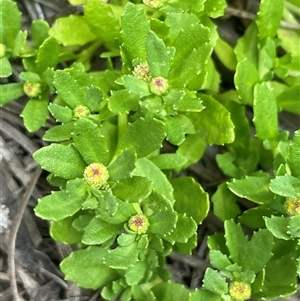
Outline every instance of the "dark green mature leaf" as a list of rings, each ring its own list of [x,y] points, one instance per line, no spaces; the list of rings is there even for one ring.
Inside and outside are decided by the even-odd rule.
[[[55,126],[46,131],[46,132],[43,137],[43,140],[48,141],[58,142],[65,141],[71,139],[72,135],[72,134],[74,131],[74,122],[64,124]]]
[[[296,238],[300,239],[300,215],[295,215],[297,216],[292,216],[289,221],[288,229],[288,233],[292,238]]]
[[[74,145],[81,155],[87,164],[95,163],[97,162],[106,165],[108,164],[108,155],[109,151],[107,146],[105,142],[105,137],[101,133],[98,125],[88,119],[84,118],[79,120],[75,124],[75,129],[73,137]]]
[[[85,183],[82,179],[75,179],[68,182],[66,190],[55,192],[40,199],[38,204],[35,208],[35,214],[40,217],[44,219],[52,220],[57,221],[73,215],[80,210],[83,203],[86,197],[87,189]]]
[[[88,0],[84,7],[84,18],[88,24],[92,33],[94,34],[104,42],[112,42],[119,37],[120,27],[118,17],[110,4],[105,3],[102,1],[92,0]]]
[[[253,102],[254,116],[253,121],[255,125],[257,137],[262,140],[273,140],[277,137],[278,133],[278,118],[277,105],[274,93],[267,83],[263,83],[261,84],[257,84],[254,89],[254,104]]]
[[[270,190],[274,193],[285,197],[298,198],[300,197],[300,179],[294,177],[290,175],[287,174],[283,176],[276,176],[276,178],[272,179],[270,183]]]
[[[146,37],[150,29],[150,24],[145,17],[143,9],[129,2],[125,6],[121,21],[122,19],[122,32],[121,32],[123,43],[122,47],[125,52],[125,62],[129,61],[129,65],[134,58],[138,58],[142,60],[146,61],[146,52],[145,45]]]
[[[97,246],[93,246],[85,249],[73,252],[66,258],[61,262],[60,266],[62,270],[65,275],[66,280],[74,281],[79,286],[96,290],[97,289],[106,285],[112,281],[119,278],[119,274],[118,273],[101,262],[101,259],[107,254],[107,250],[104,249]]]
[[[2,106],[7,103],[11,101],[15,100],[20,97],[24,95],[23,86],[23,84],[21,83],[11,83],[7,84],[1,84],[0,87],[0,96],[1,94],[0,102],[0,106]]]
[[[157,299],[156,300],[172,301],[185,300],[189,300],[189,291],[184,285],[176,283],[168,282],[165,282],[158,284],[151,288],[152,293],[153,292]]]
[[[143,81],[138,79],[132,75],[125,75],[119,80],[120,84],[123,84],[130,94],[132,93],[140,96],[140,98],[145,96],[149,96],[151,93],[149,88],[149,84]]]
[[[96,39],[96,37],[91,31],[86,21],[83,16],[73,15],[67,16],[69,17],[58,18],[55,22],[52,28],[50,29],[49,34],[57,40],[64,46],[78,46],[78,45],[82,46]]]
[[[228,292],[228,285],[225,278],[220,275],[219,272],[214,270],[210,268],[207,268],[204,277],[203,284],[203,288],[209,291],[217,294],[220,295],[224,294]]]
[[[132,110],[136,111],[138,109],[139,103],[140,98],[138,94],[131,93],[126,89],[123,90],[113,91],[111,92],[111,96],[108,103],[108,107],[113,113],[120,114],[127,113],[127,114]]]
[[[176,200],[174,205],[174,209],[178,212],[184,214],[191,217],[195,220],[197,224],[200,224],[207,215],[209,210],[209,200],[207,194],[197,182],[195,182],[193,178],[187,177],[181,177],[172,180],[172,184],[174,189],[174,196]]]
[[[139,261],[133,266],[128,269],[125,274],[125,278],[128,285],[132,286],[138,284],[145,276],[147,274],[148,266],[146,262]]]
[[[120,153],[126,149],[131,149],[135,151],[138,158],[147,156],[156,150],[160,148],[163,140],[165,136],[164,124],[160,121],[155,119],[146,119],[140,118],[133,123],[128,125],[124,133],[119,142],[118,146],[117,153]]]
[[[260,6],[259,11],[257,15],[256,23],[258,27],[258,35],[261,40],[265,39],[263,38],[271,37],[271,38],[275,36],[281,20],[283,11],[283,0],[262,0]]]
[[[294,133],[293,141],[292,144],[290,148],[290,153],[288,159],[289,166],[292,172],[292,176],[293,175],[299,178],[300,178],[300,159],[299,161],[300,155],[300,130],[299,130]]]
[[[24,119],[23,120],[24,124],[28,131],[33,132],[37,131],[38,130],[43,126],[44,126],[49,116],[49,113],[47,108],[49,101],[49,100],[45,94],[45,98],[43,97],[44,95],[41,98],[37,99],[30,99],[23,110],[20,116]]]
[[[66,179],[70,179],[78,177],[82,177],[86,164],[78,152],[73,146],[72,144],[68,145],[54,144],[49,145],[40,149],[33,154],[33,157],[38,164],[44,169],[52,173],[56,176]]]
[[[88,86],[85,97],[84,102],[83,104],[88,107],[91,111],[93,111],[97,109],[101,103],[103,99],[102,92],[100,88],[96,86],[93,85],[89,87]]]
[[[154,214],[149,217],[149,231],[162,237],[163,238],[167,237],[172,234],[176,225],[178,219],[178,215],[174,211],[170,210],[165,210]]]
[[[13,48],[15,41],[16,38],[20,30],[21,24],[21,14],[18,9],[16,2],[13,1],[1,0],[0,5],[1,6],[0,13],[0,43],[4,44],[7,47],[11,49]]]

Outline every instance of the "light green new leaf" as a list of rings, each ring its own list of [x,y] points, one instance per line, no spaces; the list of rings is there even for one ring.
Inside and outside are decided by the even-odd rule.
[[[234,71],[236,70],[237,60],[234,52],[232,47],[226,42],[223,39],[219,38],[214,49],[215,52],[220,60],[224,66],[230,70]]]
[[[130,94],[132,93],[140,96],[141,97],[147,96],[151,94],[149,87],[149,84],[143,81],[138,79],[132,75],[125,75],[119,80],[120,84],[124,85]]]
[[[33,155],[34,160],[40,165],[42,169],[46,170],[58,177],[66,179],[70,179],[78,177],[83,177],[83,173],[86,166],[86,164],[78,152],[72,144],[68,145],[56,144],[52,144],[42,148],[35,152]]]
[[[210,268],[207,268],[204,276],[203,283],[203,288],[209,291],[217,294],[220,295],[224,294],[228,292],[228,285],[225,278],[220,275],[219,272]]]
[[[9,77],[12,73],[12,67],[10,63],[10,62],[7,57],[3,56],[5,57],[0,58],[0,78],[2,78]],[[2,104],[2,101],[1,102]]]
[[[74,122],[64,124],[55,126],[46,131],[46,132],[43,137],[44,142],[45,141],[60,142],[65,141],[71,139],[72,135],[72,134],[74,131]]]
[[[300,216],[298,215],[294,216],[292,216],[289,221],[288,229],[288,233],[291,237],[296,239],[300,239]]]
[[[157,156],[150,158],[151,161],[162,170],[174,170],[172,169],[179,171],[187,162],[187,158],[182,155],[174,153],[169,153],[171,154],[166,153],[165,154],[161,154]]]
[[[97,109],[101,103],[103,99],[102,92],[100,88],[92,85],[93,86],[88,87],[86,93],[85,97],[84,102],[83,104],[89,108],[91,112]]]
[[[220,301],[220,295],[212,292],[208,290],[202,289],[196,289],[196,290],[191,292],[190,295],[190,301],[197,301],[201,300],[210,301]]]
[[[265,223],[267,228],[276,238],[286,240],[290,240],[291,238],[287,233],[288,229],[289,221],[286,217],[282,216],[272,216],[270,217],[264,217]]]
[[[175,211],[169,210],[164,210],[154,214],[149,217],[149,227],[148,231],[149,231],[162,237],[163,238],[167,237],[172,234],[176,225],[178,218],[178,216]]]
[[[129,267],[124,276],[128,285],[132,286],[138,284],[147,274],[148,266],[146,262],[138,261],[134,266],[130,267]]]
[[[48,23],[44,20],[33,20],[31,26],[32,39],[36,47],[38,47],[48,38],[49,34],[48,35],[50,27]]]
[[[259,139],[264,140],[268,139],[269,140],[273,140],[277,137],[278,133],[278,116],[276,99],[273,91],[267,83],[263,83],[261,84],[257,84],[254,89],[254,101],[253,105],[254,115],[253,121],[255,125],[256,131],[256,135]]]
[[[131,93],[126,89],[123,90],[111,91],[111,96],[109,99],[108,103],[108,107],[110,111],[116,114],[120,114],[127,113],[127,114],[131,111],[135,111],[138,109],[140,97],[137,94]],[[147,90],[149,91],[149,89],[147,86]]]
[[[47,95],[45,98],[35,99],[30,99],[27,103],[20,116],[24,119],[23,120],[24,124],[28,131],[33,132],[37,131],[38,130],[43,126],[44,126],[49,116],[49,113],[47,108],[49,101],[46,97],[48,97]]]
[[[101,259],[107,254],[107,250],[102,248],[98,246],[94,246],[84,249],[73,252],[66,258],[61,262],[60,267],[65,275],[66,280],[74,281],[77,285],[83,287],[93,289],[95,290],[108,284],[116,279],[120,277],[118,272],[108,267],[101,262]]]
[[[11,49],[13,48],[15,41],[16,38],[20,30],[21,24],[21,14],[18,9],[16,2],[12,1],[2,0],[0,2],[0,43]]]
[[[130,64],[133,59],[138,58],[142,60],[146,61],[146,52],[145,45],[146,37],[150,29],[150,25],[145,16],[143,9],[132,3],[128,2],[125,7],[121,20],[122,20],[122,30],[121,34],[123,42],[122,47],[125,53],[126,59]]]
[[[155,301],[156,300],[172,301],[185,300],[189,300],[189,291],[184,285],[176,283],[168,282],[163,282],[158,284],[151,288],[151,290],[154,294],[156,297]]]
[[[161,121],[154,119],[145,119],[141,118],[128,125],[125,131],[118,144],[117,153],[121,153],[123,151],[127,149],[131,149],[135,151],[138,158],[147,156],[156,150],[160,149],[162,142],[165,137],[164,125]]]
[[[217,18],[223,15],[226,7],[227,7],[227,4],[225,0],[206,0],[204,10],[206,14],[212,18]]]
[[[295,132],[294,135],[291,147],[290,148],[290,153],[288,159],[289,166],[292,172],[292,176],[293,175],[299,178],[300,178],[300,135],[300,130],[299,130]]]
[[[0,87],[0,96],[1,94],[0,102],[0,106],[2,106],[7,103],[11,101],[15,100],[24,95],[23,86],[23,84],[21,83],[10,83],[8,84],[1,84]]]
[[[262,40],[268,37],[272,37],[271,38],[275,36],[278,28],[279,28],[280,22],[282,18],[283,8],[283,0],[262,0],[260,4],[259,13],[258,11],[256,22],[258,29],[258,35],[261,40]]]
[[[300,106],[299,102],[300,96],[300,85],[296,85],[286,89],[276,97],[277,102],[280,108],[283,110],[296,114],[300,115]]]
[[[232,263],[229,259],[227,255],[223,254],[220,250],[210,250],[209,256],[211,265],[221,271],[226,269],[228,266],[232,265]]]
[[[97,162],[106,165],[109,163],[108,160],[109,151],[106,143],[105,138],[101,133],[98,125],[88,119],[84,118],[79,120],[75,123],[75,128],[73,136],[74,145],[81,155],[87,164],[95,163]]]
[[[50,103],[48,107],[48,109],[52,115],[56,120],[57,121],[63,123],[67,123],[71,121],[73,117],[73,111],[68,107],[63,107],[56,104]]]
[[[73,215],[80,210],[83,203],[86,197],[87,190],[85,183],[82,179],[75,179],[68,182],[66,190],[62,190],[51,194],[39,199],[38,205],[34,209],[36,215],[44,219],[52,220],[57,221]]]
[[[276,176],[276,178],[272,179],[270,183],[270,190],[274,193],[285,197],[296,198],[300,198],[300,179],[297,178],[287,174],[286,175],[280,176]]]
[[[195,182],[193,178],[189,177],[178,177],[180,178],[173,179],[171,183],[172,183],[174,190],[174,196],[176,200],[174,205],[174,209],[178,212],[184,214],[191,217],[195,220],[197,224],[200,224],[207,215],[209,210],[209,199],[207,194],[200,185],[199,183]]]
[[[259,204],[265,204],[269,203],[273,201],[275,197],[273,193],[269,191],[269,187],[270,179],[269,174],[265,173],[260,176],[247,176],[243,179],[235,179],[231,182],[227,182],[228,188],[235,194],[240,197],[245,198]]]
[[[91,31],[86,21],[83,16],[73,15],[67,16],[69,17],[58,18],[51,29],[50,28],[49,34],[57,40],[64,46],[82,46],[96,39],[96,37]]]

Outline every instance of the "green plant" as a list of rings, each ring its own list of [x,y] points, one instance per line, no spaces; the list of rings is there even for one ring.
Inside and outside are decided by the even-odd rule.
[[[53,238],[67,244],[76,244],[80,248],[62,261],[61,268],[67,278],[86,288],[102,288],[102,297],[108,300],[214,300],[270,299],[295,293],[300,272],[300,200],[300,130],[291,135],[278,127],[278,113],[283,110],[299,114],[299,61],[299,33],[278,28],[282,19],[296,24],[296,17],[292,14],[299,6],[296,1],[262,0],[256,17],[234,48],[221,39],[212,19],[222,16],[227,5],[225,1],[153,1],[111,1],[111,5],[97,0],[69,1],[73,4],[84,4],[84,16],[73,15],[57,19],[52,28],[45,21],[35,21],[32,27],[33,47],[25,44],[26,33],[20,31],[20,14],[11,0],[1,0],[2,12],[8,19],[2,19],[0,53],[3,61],[2,78],[9,75],[9,59],[22,58],[25,70],[19,75],[24,82],[1,85],[2,105],[26,93],[30,98],[22,114],[25,125],[31,132],[43,126],[50,112],[58,124],[48,130],[42,139],[51,143],[36,152],[33,157],[49,174],[48,181],[61,189],[40,199],[35,211],[38,216],[52,221],[50,230]],[[219,185],[211,198],[215,215],[224,222],[225,232],[212,235],[208,240],[210,262],[213,267],[206,270],[202,288],[193,291],[170,281],[171,273],[164,268],[166,257],[173,251],[189,255],[197,244],[197,228],[207,216],[209,209],[209,196],[193,178],[177,176],[179,172],[201,159],[208,145],[224,145],[224,152],[217,154],[216,161],[228,179]],[[220,93],[220,77],[212,58],[213,50],[223,65],[234,72],[234,89]],[[100,46],[107,50],[100,55],[107,61],[107,69],[95,71],[91,69],[91,57]],[[177,147],[174,153],[161,153],[164,141]],[[243,212],[238,202],[243,198],[252,206]],[[14,34],[8,32],[9,20],[15,20]],[[122,61],[122,69],[114,68],[115,57]],[[247,108],[253,111],[253,124],[246,116]],[[60,62],[69,62],[69,68],[60,69]],[[249,239],[243,232],[244,227],[251,233]],[[48,102],[54,93],[55,99]]]

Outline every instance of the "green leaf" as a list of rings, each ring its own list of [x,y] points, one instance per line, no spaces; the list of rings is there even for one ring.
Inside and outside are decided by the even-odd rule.
[[[44,20],[33,20],[31,25],[32,39],[35,45],[35,46],[39,47],[48,37],[49,36],[48,34],[50,27],[48,23]]]
[[[290,147],[290,153],[288,159],[289,166],[292,172],[292,176],[293,175],[297,177],[300,178],[300,159],[299,161],[300,155],[300,130],[299,130],[294,133],[294,135],[292,144]]]
[[[170,62],[172,58],[172,54],[174,53],[174,49],[167,47],[164,43],[153,31],[149,31],[146,38],[145,44],[146,52],[146,56],[152,77],[156,77],[161,76],[165,78],[168,77]]]
[[[229,143],[233,142],[234,138],[234,125],[230,118],[230,114],[227,109],[211,96],[201,94],[200,99],[202,99],[205,109],[199,113],[191,113],[187,115],[190,117],[199,133],[205,137],[208,144],[216,144],[221,145],[225,143]]]
[[[66,124],[55,126],[46,131],[46,132],[43,137],[44,142],[45,141],[49,141],[58,142],[65,141],[71,139],[72,135],[72,134],[74,131],[74,123],[72,122]]]
[[[125,85],[123,86],[127,89],[130,94],[135,94],[140,96],[141,97],[149,96],[151,93],[149,88],[149,84],[143,81],[138,79],[132,75],[124,75],[120,80],[120,84]]]
[[[47,146],[40,149],[33,154],[34,160],[40,165],[42,169],[46,170],[58,177],[66,179],[70,179],[78,177],[83,177],[83,173],[86,166],[86,164],[78,152],[73,146],[72,144],[68,145],[56,144],[52,144],[49,146]]]
[[[210,301],[220,301],[220,295],[207,290],[201,289],[196,289],[195,291],[191,292],[191,294],[190,301],[197,301],[201,300]]]
[[[67,123],[71,121],[73,117],[73,111],[68,107],[63,107],[56,104],[50,103],[48,107],[48,109],[54,118],[58,121],[62,123]]]
[[[79,286],[95,290],[108,284],[112,281],[119,278],[119,274],[115,271],[111,269],[101,262],[101,258],[103,258],[106,254],[107,250],[97,246],[93,246],[85,249],[73,252],[66,258],[61,262],[60,267],[65,275],[66,280],[74,281]]]
[[[92,33],[94,34],[104,42],[111,42],[115,39],[119,37],[120,27],[119,23],[118,16],[116,16],[112,5],[105,3],[102,1],[92,0],[88,0],[84,7],[84,18],[89,26]]]
[[[73,135],[74,145],[79,152],[82,156],[86,163],[89,164],[97,162],[106,165],[108,164],[108,151],[104,136],[100,132],[99,126],[89,119],[84,118],[79,120],[75,124],[75,130]]]
[[[110,179],[114,181],[119,181],[123,179],[127,178],[131,176],[131,173],[135,167],[136,156],[133,150],[125,150],[121,155],[117,157],[115,161],[108,166],[109,176],[110,174]]]
[[[289,221],[286,217],[282,216],[271,216],[270,218],[266,217],[264,217],[265,223],[267,228],[276,238],[286,240],[290,240],[291,238],[287,233],[288,229]]]
[[[185,300],[189,300],[189,291],[184,285],[176,283],[168,282],[165,282],[158,284],[151,288],[152,293],[153,292],[157,299],[156,300],[172,301]]]
[[[113,269],[126,269],[133,265],[138,259],[138,255],[139,253],[136,242],[133,242],[133,243],[126,246],[120,246],[112,250],[108,250],[107,253],[104,257],[103,255],[103,261],[105,265]]]
[[[175,102],[173,106],[174,110],[182,112],[200,112],[205,108],[202,104],[202,100],[197,97],[186,94],[184,94],[179,100]]]
[[[273,140],[277,137],[278,133],[278,120],[277,105],[275,97],[273,90],[269,87],[267,83],[263,83],[261,84],[257,84],[254,89],[254,101],[253,105],[254,115],[253,121],[255,125],[256,131],[256,135],[259,139],[264,140],[268,139],[269,140]]]
[[[299,97],[300,93],[300,85],[296,85],[286,89],[276,97],[277,102],[280,108],[285,111],[300,115]]]
[[[232,265],[232,263],[229,259],[227,255],[223,254],[221,251],[217,250],[210,250],[209,256],[211,265],[221,271],[224,270],[226,270],[228,266]]]
[[[133,59],[138,58],[146,62],[146,52],[145,45],[146,37],[150,29],[150,25],[145,16],[143,9],[132,3],[128,2],[125,7],[121,20],[122,20],[122,30],[121,34],[123,42],[122,47],[123,50],[127,59],[125,61],[131,63]]]
[[[164,196],[169,202],[173,203],[174,201],[173,192],[173,188],[167,178],[157,166],[148,159],[146,158],[142,158],[138,160],[137,159],[135,171],[134,169],[133,174],[133,175],[137,176],[146,177],[152,182],[153,188],[156,192]]]
[[[76,45],[82,46],[96,39],[96,37],[91,31],[86,21],[83,16],[74,15],[70,15],[70,16],[57,19],[52,27],[48,33],[63,45],[66,46],[78,46]]]
[[[270,189],[273,193],[286,197],[295,198],[299,198],[300,196],[300,179],[294,177],[290,175],[287,174],[283,176],[276,176],[276,178],[272,179],[270,183]]]
[[[131,149],[135,151],[138,158],[147,156],[156,150],[160,148],[163,140],[165,136],[164,125],[161,121],[154,119],[146,119],[140,118],[133,123],[128,125],[125,131],[118,144],[117,153],[120,153],[126,149]]]
[[[139,106],[139,102],[140,98],[137,94],[131,93],[126,89],[123,90],[113,91],[111,92],[111,96],[109,99],[108,106],[109,110],[116,114],[120,114],[127,113],[127,114],[131,111],[135,111],[137,110]]]
[[[149,216],[149,227],[148,231],[149,231],[162,237],[163,238],[167,237],[172,234],[176,225],[178,218],[178,216],[174,211],[170,210],[164,210]]]
[[[252,105],[253,101],[254,86],[259,82],[259,76],[258,71],[254,65],[248,58],[244,58],[243,60],[238,63],[236,68],[236,72],[234,76],[234,80],[235,86],[237,90],[238,95],[241,100],[242,103]]]
[[[113,193],[114,195],[123,200],[127,202],[134,203],[139,203],[149,196],[152,190],[152,183],[148,178],[135,176],[130,178],[126,178],[122,180],[118,183],[112,187]]]
[[[44,219],[52,220],[57,221],[73,215],[81,209],[82,204],[86,197],[87,192],[85,182],[81,179],[75,179],[68,182],[66,190],[62,190],[51,194],[39,199],[38,205],[35,208],[35,214],[40,217]]]
[[[120,246],[125,246],[130,244],[134,242],[136,238],[136,236],[137,235],[133,234],[122,233],[119,237],[118,235],[117,241]]]
[[[57,41],[57,40],[52,37],[48,37],[39,48],[37,55],[36,62],[36,64],[41,74],[43,72],[48,68],[55,67],[57,64],[59,59],[60,51],[60,47]]]
[[[209,209],[209,201],[207,193],[202,188],[199,183],[195,182],[193,178],[189,177],[178,177],[180,178],[173,179],[171,183],[172,183],[174,190],[174,196],[176,200],[174,205],[174,209],[178,212],[184,214],[193,218],[196,222],[198,224],[202,223],[203,219],[207,216]]]
[[[227,4],[225,0],[207,0],[206,2],[205,0],[205,5],[204,10],[207,15],[212,18],[217,18],[221,16],[223,16],[225,9],[227,6]]]
[[[0,78],[2,78],[9,77],[12,73],[12,67],[7,57],[4,56],[3,58],[0,58]],[[2,101],[1,102],[2,104]]]
[[[73,221],[78,217],[75,214],[74,216],[68,217],[61,220],[56,221],[52,221],[50,228],[50,233],[53,239],[60,242],[67,244],[73,244],[80,243],[81,241],[82,235],[83,233],[74,228],[72,225]]]
[[[86,93],[85,97],[84,102],[83,104],[88,107],[91,111],[93,111],[97,109],[101,103],[103,99],[102,92],[100,88],[92,85],[93,86],[88,87]]]
[[[241,212],[241,210],[237,204],[237,197],[227,188],[226,183],[222,183],[222,184],[218,186],[217,191],[213,194],[212,198],[213,206],[214,213],[216,217],[223,221],[231,219],[235,219]]]
[[[1,94],[0,102],[0,106],[2,106],[7,103],[11,101],[15,100],[20,97],[24,95],[23,88],[23,84],[21,83],[11,83],[7,84],[1,84],[0,87],[0,96]]]
[[[225,67],[230,70],[235,71],[236,69],[237,62],[235,54],[232,47],[226,42],[223,39],[219,38],[215,47],[214,50],[220,60]]]
[[[262,0],[260,4],[259,13],[258,11],[256,22],[258,29],[258,35],[261,40],[262,40],[268,37],[274,37],[276,34],[277,30],[279,27],[282,16],[283,10],[283,1],[281,0]]]
[[[157,156],[150,158],[151,161],[162,170],[164,169],[169,170],[167,169],[179,171],[187,162],[187,158],[179,154],[174,153],[166,154],[168,153],[164,154],[161,154]]]
[[[27,103],[20,116],[24,119],[23,120],[24,124],[28,131],[33,132],[37,131],[38,130],[43,126],[44,126],[49,116],[49,113],[47,108],[49,101],[47,98],[42,97],[38,99],[30,99]]]
[[[235,194],[240,197],[245,198],[259,204],[265,204],[269,203],[273,201],[275,197],[272,192],[269,191],[269,187],[270,179],[268,173],[263,173],[259,176],[246,176],[245,179],[233,179],[233,181],[227,183],[228,188]]]
[[[165,127],[167,138],[167,140],[171,143],[175,145],[179,145],[184,141],[186,132],[185,131],[179,119],[175,117],[171,116],[167,116],[167,117],[164,122],[165,123]]]
[[[84,229],[84,233],[82,237],[82,243],[83,243],[87,245],[96,245],[104,243],[109,240],[116,236],[121,227],[120,225],[112,224],[111,224],[100,219],[96,217],[94,217]]]
[[[16,38],[20,30],[21,24],[21,14],[18,9],[16,2],[13,1],[1,0],[0,5],[1,5],[0,16],[0,43],[6,45],[6,47],[12,49],[14,45],[15,41]]]
[[[139,261],[141,262],[136,262],[135,266],[129,267],[124,276],[127,283],[130,286],[136,285],[140,283],[141,281],[145,276],[147,272],[148,268],[147,264],[144,262]]]
[[[300,238],[300,216],[298,215],[294,216],[292,216],[289,221],[288,230],[288,234],[293,238]]]
[[[204,277],[203,284],[203,288],[209,291],[217,294],[220,295],[224,294],[228,292],[228,285],[225,278],[224,278],[216,271],[210,268],[207,268]]]

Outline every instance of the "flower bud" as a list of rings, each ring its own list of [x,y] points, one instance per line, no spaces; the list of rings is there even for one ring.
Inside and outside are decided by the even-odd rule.
[[[146,216],[142,214],[138,214],[133,216],[129,219],[128,224],[129,228],[134,232],[138,233],[136,234],[141,234],[146,233],[148,228],[149,224],[148,220]]]
[[[251,288],[250,284],[243,282],[238,281],[234,281],[230,283],[229,290],[231,296],[234,300],[239,301],[243,301],[250,298],[251,294]]]
[[[90,111],[89,108],[83,105],[78,105],[78,107],[77,105],[73,111],[74,117],[77,118],[82,118],[86,117],[90,115]]]
[[[41,84],[37,82],[25,82],[23,86],[23,90],[26,95],[30,97],[38,97],[42,90],[41,89]]]
[[[285,209],[287,213],[287,214],[291,216],[300,215],[300,199],[292,198],[287,198],[287,199],[284,204]]]
[[[143,0],[143,3],[148,6],[154,8],[159,8],[161,5],[161,0]]]
[[[92,163],[85,168],[84,173],[84,179],[86,180],[87,184],[93,187],[98,189],[105,188],[107,184],[107,181],[109,177],[109,173],[107,169],[103,164],[99,163]]]
[[[151,80],[151,76],[149,67],[147,62],[143,62],[134,67],[133,74],[134,76],[140,80],[147,82],[150,82]]]
[[[154,77],[150,83],[150,91],[154,94],[160,96],[166,94],[168,91],[169,85],[167,79],[166,79],[162,77]]]
[[[6,50],[6,46],[5,45],[0,43],[0,58],[3,58],[5,56]]]

